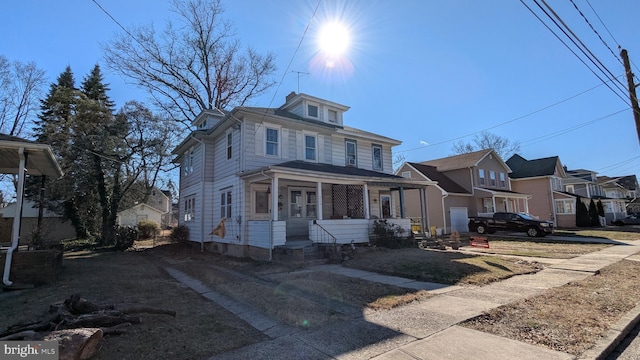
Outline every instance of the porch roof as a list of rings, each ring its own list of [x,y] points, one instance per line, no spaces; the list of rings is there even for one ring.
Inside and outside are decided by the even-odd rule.
[[[301,176],[307,181],[320,180],[324,179],[331,180],[335,180],[364,182],[370,185],[376,186],[401,187],[406,189],[415,188],[422,188],[427,186],[437,184],[433,181],[409,179],[399,176],[391,174],[353,167],[349,167],[318,163],[312,163],[299,160],[295,160],[269,166],[246,174],[242,174],[241,177],[247,177],[262,173],[265,174],[280,174],[292,176]]]
[[[19,149],[23,149],[25,154],[29,154],[26,165],[29,175],[36,176],[46,175],[56,177],[62,176],[62,171],[49,145],[43,144],[9,135],[4,134],[0,134],[0,173],[5,174],[18,174],[20,160]]]
[[[488,193],[492,195],[493,196],[511,198],[529,199],[533,196],[526,194],[518,193],[513,191],[505,190],[496,190],[485,188],[480,188],[476,187],[475,190],[478,191],[483,191]]]

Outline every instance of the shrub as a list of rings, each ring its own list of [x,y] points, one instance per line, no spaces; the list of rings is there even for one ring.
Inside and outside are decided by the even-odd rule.
[[[115,241],[114,248],[117,250],[125,250],[132,246],[134,242],[138,237],[138,231],[136,228],[129,226],[116,226],[114,230],[114,237]]]
[[[374,239],[372,245],[388,248],[397,248],[410,247],[414,246],[412,239],[402,236],[404,230],[398,224],[389,223],[386,219],[374,221],[373,227]]]
[[[138,224],[139,237],[143,239],[148,239],[155,235],[159,229],[159,225],[156,222],[148,220],[141,220]]]
[[[187,226],[183,225],[179,225],[173,229],[170,235],[170,240],[173,242],[178,243],[182,245],[187,245],[189,242],[189,229]]]

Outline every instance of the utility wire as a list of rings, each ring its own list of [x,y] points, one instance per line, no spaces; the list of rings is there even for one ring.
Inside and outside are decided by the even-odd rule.
[[[551,7],[547,4],[545,0],[540,0],[553,15],[553,16],[543,8],[537,0],[533,0],[533,1],[557,27],[582,53],[598,70],[604,74],[607,79],[611,79],[607,73],[613,75],[593,54],[577,37]],[[559,39],[561,38],[534,13],[539,20],[573,53],[595,76],[603,82],[605,82],[590,66],[563,41]],[[606,86],[624,102],[626,103],[627,101],[626,97],[621,95],[610,86],[607,83]],[[614,83],[618,89],[625,93],[624,85]],[[582,47],[576,43],[576,39],[582,46]],[[562,27],[558,22],[558,21],[562,23]],[[566,32],[568,31],[572,34],[570,35]],[[519,1],[524,4],[523,0]],[[590,52],[588,55],[586,51]],[[600,67],[601,65],[605,70]]]
[[[413,151],[433,146],[442,144],[447,143],[478,134],[525,118],[561,104],[577,97],[595,89],[603,85],[604,84],[599,84],[595,86],[574,95],[544,107],[521,116],[515,118],[475,132],[440,142],[409,149],[396,151],[396,153],[400,153]]]
[[[591,23],[584,14],[579,8],[574,1],[575,0],[570,0],[574,7],[585,21],[591,29],[601,41],[606,48],[610,51],[614,58],[616,58],[623,66],[623,62],[617,54],[613,52],[613,51],[606,42],[600,35]]]

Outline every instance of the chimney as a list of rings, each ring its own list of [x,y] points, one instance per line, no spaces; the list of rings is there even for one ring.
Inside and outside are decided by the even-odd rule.
[[[286,102],[288,102],[294,97],[297,95],[293,90],[291,93],[286,96]]]

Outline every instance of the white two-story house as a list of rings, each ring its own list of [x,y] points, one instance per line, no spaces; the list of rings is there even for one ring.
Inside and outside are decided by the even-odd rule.
[[[189,227],[191,241],[198,242],[202,248],[227,255],[265,259],[270,257],[275,247],[300,239],[333,243],[368,243],[374,219],[387,218],[410,230],[410,221],[395,201],[404,202],[404,192],[407,188],[422,191],[432,182],[413,180],[394,175],[392,169],[392,147],[401,144],[397,140],[344,125],[344,114],[350,107],[304,94],[290,93],[280,108],[238,107],[229,112],[206,110],[192,122],[196,129],[174,150],[175,162],[180,164],[180,224]]]

